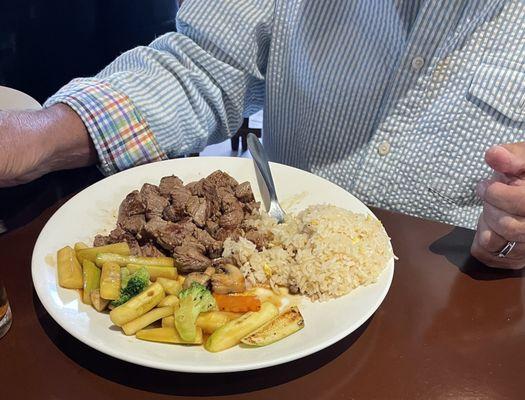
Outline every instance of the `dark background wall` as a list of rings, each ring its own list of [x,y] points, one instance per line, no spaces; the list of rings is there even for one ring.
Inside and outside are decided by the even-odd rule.
[[[177,9],[177,0],[0,0],[0,85],[16,88],[31,95],[41,103],[72,78],[80,76],[90,76],[96,73],[122,52],[138,45],[148,44],[157,36],[175,29],[175,17]]]
[[[175,17],[177,9],[177,0],[0,0],[0,85],[12,87],[27,93],[42,103],[63,85],[73,78],[81,76],[92,76],[122,52],[139,45],[147,44],[163,33],[175,30]],[[12,188],[0,188],[0,234],[25,224],[58,200],[101,178],[101,174],[94,166],[77,171],[61,171],[49,174],[33,182]]]

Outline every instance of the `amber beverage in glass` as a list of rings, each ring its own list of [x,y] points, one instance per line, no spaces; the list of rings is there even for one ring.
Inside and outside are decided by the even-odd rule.
[[[3,283],[0,280],[0,338],[4,336],[10,328],[12,321],[12,316],[7,296],[7,292]]]

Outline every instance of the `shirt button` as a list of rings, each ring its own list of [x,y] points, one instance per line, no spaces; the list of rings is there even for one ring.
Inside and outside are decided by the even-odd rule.
[[[384,141],[380,143],[378,147],[378,151],[379,155],[383,156],[387,155],[390,151],[390,149],[391,147],[389,142],[385,141]]]
[[[413,69],[413,70],[418,71],[424,66],[425,61],[422,57],[418,56],[417,56],[412,59],[411,65]]]

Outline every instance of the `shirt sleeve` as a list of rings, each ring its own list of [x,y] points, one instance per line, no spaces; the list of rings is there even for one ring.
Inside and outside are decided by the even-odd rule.
[[[266,68],[271,39],[274,0],[239,0],[234,2],[226,0],[186,0],[177,15],[177,31],[163,35],[148,46],[141,46],[123,54],[94,77],[75,79],[46,101],[45,107],[58,103],[68,104],[82,119],[96,147],[103,172],[109,174],[140,164],[200,151],[208,144],[219,142],[234,134],[241,125],[243,116],[256,111],[263,106]]]

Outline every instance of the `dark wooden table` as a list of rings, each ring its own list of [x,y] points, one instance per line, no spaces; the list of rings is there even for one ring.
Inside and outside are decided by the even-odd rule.
[[[172,397],[224,397],[241,399],[525,399],[525,349],[524,272],[490,270],[469,257],[469,248],[473,235],[471,231],[375,209],[392,238],[395,252],[399,256],[391,289],[378,311],[356,332],[323,351],[300,360],[268,369],[239,373],[200,375],[167,372],[144,368],[114,359],[88,347],[69,335],[51,319],[34,293],[30,271],[31,253],[38,234],[52,213],[64,202],[62,198],[26,225],[0,236],[1,277],[6,283],[14,316],[12,329],[0,342],[0,399],[158,399]]]

